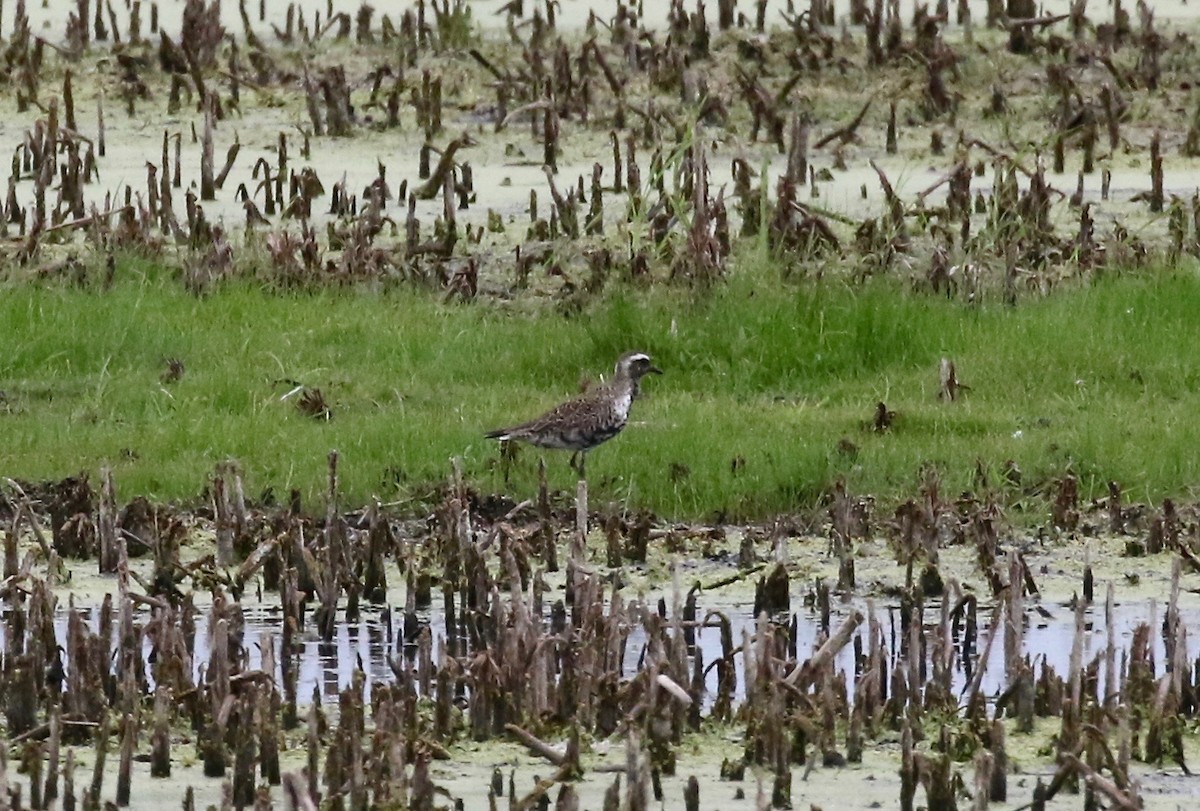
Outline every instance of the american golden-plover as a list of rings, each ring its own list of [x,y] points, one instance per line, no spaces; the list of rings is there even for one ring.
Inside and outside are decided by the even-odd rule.
[[[632,402],[640,395],[640,380],[648,373],[662,374],[646,353],[635,351],[626,353],[618,359],[612,380],[558,406],[529,422],[487,433],[487,438],[520,441],[540,447],[575,451],[570,463],[583,477],[586,452],[620,433],[627,423]]]

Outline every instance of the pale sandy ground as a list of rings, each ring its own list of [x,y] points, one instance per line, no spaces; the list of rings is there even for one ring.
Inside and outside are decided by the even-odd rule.
[[[355,14],[361,3],[347,0],[265,0],[266,19],[260,22],[259,0],[246,0],[252,23],[269,33],[271,24],[283,27],[288,6],[293,4],[311,27],[319,14],[322,22],[328,19],[328,12]],[[46,36],[59,36],[61,23],[75,7],[73,0],[28,0],[25,7],[35,32],[43,31]],[[610,16],[616,4],[610,0],[560,0],[557,13],[558,24],[565,29],[584,27],[591,9],[604,19]],[[1159,21],[1190,20],[1200,17],[1200,4],[1183,0],[1165,0],[1149,4]],[[508,0],[465,0],[476,20],[486,28],[503,28],[503,18],[495,14]],[[163,29],[173,36],[177,33],[185,0],[158,0],[159,18]],[[643,0],[641,6],[646,22],[656,27],[664,25],[671,5],[667,0]],[[397,22],[406,9],[416,9],[416,4],[410,0],[378,0],[373,3],[376,21],[385,13]],[[241,32],[237,0],[222,0],[222,21],[228,29]],[[1044,16],[1069,12],[1070,0],[1044,0],[1037,5]],[[1111,14],[1111,2],[1091,0],[1087,11],[1094,19],[1102,19]],[[971,0],[970,6],[976,26],[985,18],[986,0]],[[11,23],[16,5],[15,0],[6,0],[0,21],[6,29]],[[768,22],[781,23],[784,4],[781,0],[769,6]],[[128,18],[129,0],[112,4],[122,25]],[[739,0],[738,11],[753,18],[755,0]],[[143,33],[149,30],[150,0],[142,0]],[[902,0],[900,7],[905,19],[910,16],[917,0]],[[716,21],[717,2],[705,2],[706,18]],[[545,8],[539,0],[525,0],[526,17],[531,16],[535,7]],[[849,0],[834,0],[839,18],[849,10]],[[1136,23],[1137,4],[1134,0],[1123,4]],[[684,3],[689,14],[696,10],[695,0]],[[953,14],[957,6],[951,2],[951,28],[955,27]],[[807,9],[807,3],[794,2],[797,9]]]

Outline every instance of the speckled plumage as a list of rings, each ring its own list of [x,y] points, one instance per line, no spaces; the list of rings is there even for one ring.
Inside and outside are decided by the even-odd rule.
[[[558,406],[529,422],[487,433],[487,438],[520,441],[540,447],[568,450],[583,453],[617,435],[627,423],[632,402],[640,394],[640,379],[648,373],[661,374],[661,370],[652,365],[650,357],[643,352],[628,352],[618,359],[612,380]]]

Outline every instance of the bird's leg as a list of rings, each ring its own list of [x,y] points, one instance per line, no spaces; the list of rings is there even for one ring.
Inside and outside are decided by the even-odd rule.
[[[584,473],[584,464],[587,464],[588,455],[587,451],[576,451],[571,454],[571,468],[575,473],[580,474],[580,479],[587,479],[587,473]]]
[[[503,479],[506,486],[509,484],[511,468],[512,464],[516,458],[517,452],[516,445],[509,440],[502,440],[500,444],[500,462]]]

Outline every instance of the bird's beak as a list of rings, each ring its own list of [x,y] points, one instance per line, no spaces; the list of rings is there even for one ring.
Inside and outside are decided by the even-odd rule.
[[[647,369],[647,373],[651,373],[661,375],[663,374],[662,370],[655,366],[651,366]]]

